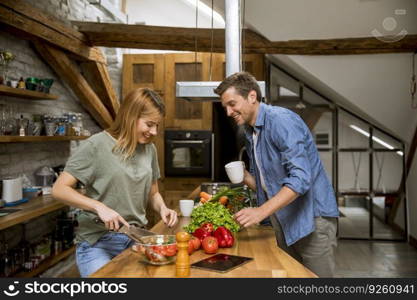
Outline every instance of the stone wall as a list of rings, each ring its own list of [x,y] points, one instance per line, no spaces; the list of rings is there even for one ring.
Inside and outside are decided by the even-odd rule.
[[[79,112],[83,114],[83,126],[93,134],[101,130],[99,126],[83,108],[71,90],[40,57],[29,42],[0,31],[0,48],[10,51],[16,55],[16,59],[10,63],[9,80],[17,80],[22,77],[54,78],[54,83],[51,89],[51,93],[58,95],[59,99],[55,101],[42,100],[32,101],[11,97],[0,97],[0,103],[13,106],[17,118],[22,114],[28,117],[33,114],[61,115],[66,112]],[[52,143],[0,144],[0,178],[25,174],[29,179],[34,180],[33,172],[43,165],[54,166],[64,164],[71,152],[80,142],[71,142],[71,149],[68,142],[56,142]],[[70,20],[93,21],[111,22],[114,20],[105,12],[100,10],[96,5],[92,5],[86,0],[62,0],[58,1],[50,0],[26,0],[34,7],[56,17],[70,26]],[[101,48],[105,54],[112,83],[119,97],[121,89],[121,74],[122,54],[119,48]]]
[[[82,112],[84,128],[88,130],[93,134],[102,130],[87,111],[80,105],[79,101],[72,91],[36,52],[31,43],[5,32],[0,31],[0,49],[10,51],[16,55],[16,59],[10,63],[9,80],[17,80],[21,77],[53,78],[54,82],[50,92],[59,96],[59,100],[30,100],[11,97],[0,96],[0,103],[14,108],[16,118],[23,114],[26,118],[34,114],[62,115],[67,112]],[[19,176],[25,174],[35,185],[34,172],[43,165],[53,167],[65,164],[69,156],[81,142],[77,141],[70,142],[18,143],[0,143],[0,179]],[[88,0],[26,0],[29,4],[36,8],[54,16],[71,27],[70,20],[110,22],[114,22],[112,16],[98,6],[89,4]],[[34,242],[54,229],[54,220],[58,211],[41,217],[26,224],[26,240]],[[107,59],[110,76],[117,95],[120,97],[121,85],[121,75],[122,53],[119,49],[101,48]],[[9,248],[16,246],[20,241],[23,235],[23,225],[17,225],[0,232],[0,243],[8,243]]]

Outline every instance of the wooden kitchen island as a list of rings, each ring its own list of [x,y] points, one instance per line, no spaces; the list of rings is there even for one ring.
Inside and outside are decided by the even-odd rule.
[[[232,254],[254,258],[253,260],[241,266],[226,273],[222,273],[193,268],[191,268],[190,277],[211,278],[250,278],[254,277],[259,278],[283,278],[288,277],[293,278],[308,277],[313,278],[317,276],[278,247],[276,242],[274,230],[270,227],[264,226],[254,226],[242,230],[235,235],[235,242],[232,248],[219,248],[218,253]],[[139,254],[129,249],[127,249],[89,277],[104,278],[125,277],[158,278],[175,278],[175,263],[161,266],[154,266],[139,261]],[[191,218],[179,217],[179,222],[174,228],[170,229],[165,226],[162,221],[155,225],[152,229],[153,232],[160,234],[174,234],[182,229],[182,227],[189,223]],[[190,255],[190,262],[193,263],[212,255],[205,254],[203,250],[199,250]]]

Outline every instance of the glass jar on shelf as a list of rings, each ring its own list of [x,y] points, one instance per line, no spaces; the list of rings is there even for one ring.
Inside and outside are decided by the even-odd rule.
[[[67,124],[65,117],[58,117],[55,119],[56,125],[56,135],[61,136],[65,136],[66,134],[66,125],[67,127],[66,122]]]
[[[74,124],[74,129],[77,136],[81,136],[83,131],[83,123],[82,114],[80,113],[76,113],[76,119]]]
[[[44,120],[45,132],[46,136],[54,136],[56,132],[57,128],[56,121],[56,117],[49,115],[44,115]]]
[[[34,114],[32,117],[32,135],[35,136],[40,136],[43,128],[42,117],[42,116],[38,114]]]

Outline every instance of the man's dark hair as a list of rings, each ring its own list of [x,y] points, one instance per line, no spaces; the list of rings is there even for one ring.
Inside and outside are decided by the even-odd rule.
[[[231,75],[222,81],[218,87],[214,89],[214,93],[215,93],[221,97],[224,92],[231,87],[234,87],[237,93],[242,97],[247,98],[250,91],[254,90],[257,94],[257,101],[261,103],[262,96],[260,88],[254,76],[247,72],[238,72]]]

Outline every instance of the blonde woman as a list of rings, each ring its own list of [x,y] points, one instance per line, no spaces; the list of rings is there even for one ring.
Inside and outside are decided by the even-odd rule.
[[[55,198],[73,207],[81,208],[82,212],[77,217],[78,225],[76,239],[77,246],[76,253],[77,266],[82,277],[86,277],[97,270],[133,243],[126,235],[116,232],[121,225],[140,226],[145,226],[147,222],[145,212],[149,200],[153,209],[158,212],[166,225],[171,227],[177,223],[177,215],[175,211],[167,208],[158,190],[157,180],[160,176],[156,149],[152,141],[157,134],[158,126],[162,120],[165,111],[163,102],[157,94],[150,89],[143,88],[134,90],[126,96],[112,125],[109,129],[94,135],[85,141],[68,161],[64,171],[59,177],[53,187],[52,193]],[[86,194],[82,195],[73,188],[78,180],[86,186]],[[98,216],[104,224],[95,224],[94,219]]]

